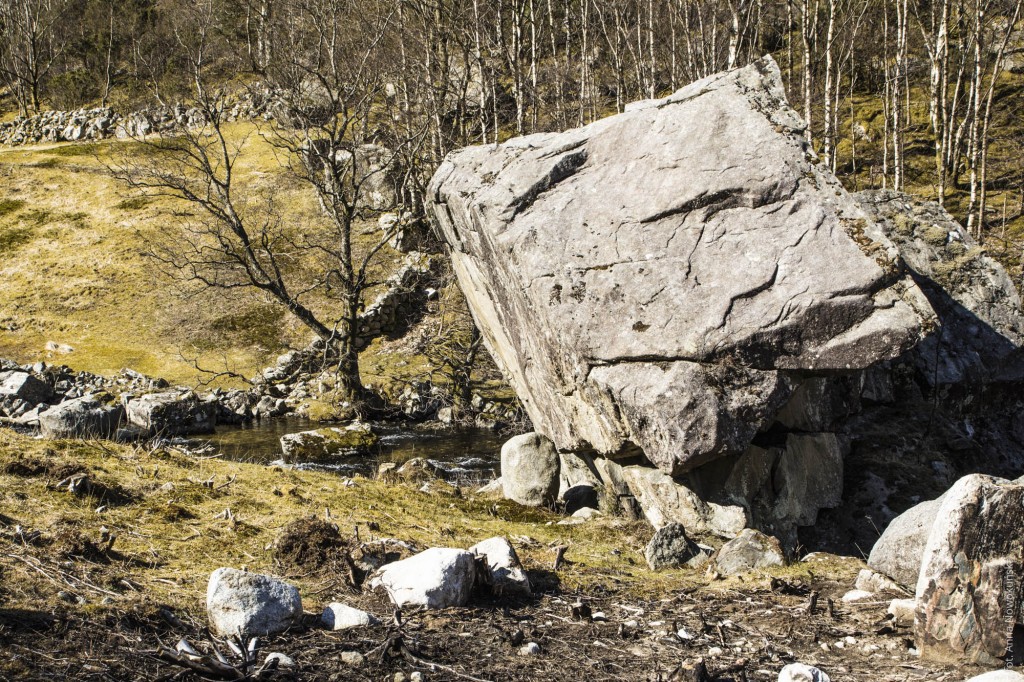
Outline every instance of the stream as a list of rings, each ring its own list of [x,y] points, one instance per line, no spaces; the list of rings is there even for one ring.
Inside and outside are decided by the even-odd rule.
[[[374,423],[373,428],[380,440],[369,455],[340,457],[330,463],[318,462],[296,463],[296,468],[330,471],[349,476],[357,473],[372,476],[381,462],[403,463],[415,457],[421,457],[436,463],[446,472],[445,479],[454,482],[474,482],[485,481],[497,476],[500,468],[500,448],[507,438],[491,430],[474,428],[441,429],[383,423]],[[255,421],[241,426],[218,426],[215,434],[190,439],[190,445],[197,447],[210,447],[226,459],[264,464],[280,463],[282,454],[279,439],[286,434],[322,428],[325,424],[294,418]]]

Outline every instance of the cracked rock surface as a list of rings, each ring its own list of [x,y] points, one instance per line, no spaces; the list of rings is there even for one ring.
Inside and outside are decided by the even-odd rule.
[[[564,450],[594,450],[608,455],[642,452],[665,473],[678,474],[723,455],[741,453],[788,399],[802,375],[863,368],[895,357],[916,343],[932,322],[932,309],[915,284],[902,270],[896,248],[829,172],[818,167],[802,133],[803,123],[785,101],[778,65],[768,57],[750,66],[696,82],[665,99],[635,103],[627,111],[576,130],[530,135],[495,146],[470,147],[450,154],[434,176],[428,194],[428,210],[450,248],[456,274],[491,353],[509,377],[537,429]]]

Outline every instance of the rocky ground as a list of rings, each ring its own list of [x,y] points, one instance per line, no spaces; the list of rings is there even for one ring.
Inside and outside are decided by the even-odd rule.
[[[775,680],[784,664],[795,661],[820,666],[834,681],[961,680],[980,670],[924,663],[914,656],[911,632],[886,616],[890,593],[848,604],[842,601],[864,564],[858,559],[819,555],[791,564],[724,578],[703,568],[650,571],[642,553],[652,530],[646,525],[603,516],[577,525],[561,525],[559,514],[475,495],[435,480],[368,480],[187,457],[179,452],[86,441],[41,441],[2,430],[0,442],[0,679],[217,680],[159,655],[183,638],[201,655],[219,649],[231,666],[247,670],[226,642],[209,634],[204,602],[209,572],[222,565],[278,575],[299,587],[306,616],[291,630],[260,642],[246,674],[253,675],[271,652],[288,656],[295,666],[264,671],[258,679],[389,679],[421,673],[422,679],[531,680],[584,674],[591,679],[682,679],[701,657],[715,680]],[[534,587],[531,598],[498,597],[478,588],[467,605],[429,612],[405,608],[399,621],[383,594],[355,589],[339,551],[359,551],[359,544],[388,536],[422,547],[465,547],[498,534],[514,543]],[[337,600],[376,614],[382,624],[340,632],[327,631],[318,621],[321,608]],[[286,536],[296,519],[328,519],[339,531],[334,540]],[[540,647],[533,656],[520,653],[531,641]],[[552,565],[561,547],[567,548],[558,569]]]

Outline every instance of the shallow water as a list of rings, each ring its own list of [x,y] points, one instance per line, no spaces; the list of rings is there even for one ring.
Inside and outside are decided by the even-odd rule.
[[[367,455],[337,458],[329,463],[319,462],[297,463],[296,468],[334,471],[344,475],[359,473],[366,475],[373,474],[381,462],[402,462],[421,456],[439,465],[446,473],[445,478],[455,481],[481,481],[497,476],[500,465],[500,447],[507,438],[490,430],[473,428],[443,429],[416,427],[400,427],[390,424],[374,424],[373,428],[380,438],[378,445]],[[293,418],[260,421],[241,426],[219,426],[215,434],[192,440],[195,445],[209,444],[226,459],[267,464],[278,462],[281,458],[280,437],[286,434],[321,428],[323,424]]]

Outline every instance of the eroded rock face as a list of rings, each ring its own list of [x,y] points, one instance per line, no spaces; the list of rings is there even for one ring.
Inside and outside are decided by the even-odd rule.
[[[915,283],[901,272],[895,247],[831,175],[814,163],[798,116],[786,104],[777,65],[767,57],[753,65],[696,82],[665,99],[637,103],[626,112],[565,133],[531,135],[494,146],[468,148],[450,154],[431,181],[427,208],[450,248],[455,271],[492,356],[505,370],[537,429],[563,450],[618,454],[640,450],[664,472],[675,475],[724,455],[742,453],[788,399],[796,383],[789,372],[851,370],[895,357],[918,341],[933,314]]]

